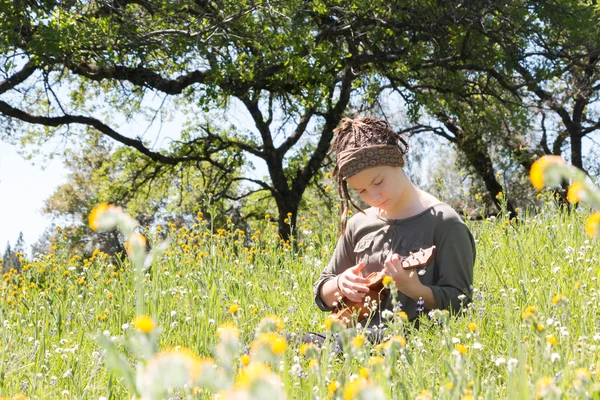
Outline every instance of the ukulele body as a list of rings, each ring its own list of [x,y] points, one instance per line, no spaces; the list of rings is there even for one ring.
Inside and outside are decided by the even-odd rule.
[[[370,290],[361,301],[357,302],[344,297],[338,304],[332,313],[330,318],[337,320],[346,328],[353,327],[355,323],[359,323],[368,318],[378,311],[382,299],[389,293],[389,289],[385,288],[382,281],[386,274],[385,270],[369,274],[366,278],[370,280],[367,286]],[[402,267],[406,270],[412,270],[427,267],[433,259],[436,246],[414,252],[410,252],[409,256],[402,258]]]

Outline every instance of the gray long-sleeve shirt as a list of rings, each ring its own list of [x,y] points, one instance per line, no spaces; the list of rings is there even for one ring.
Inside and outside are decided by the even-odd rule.
[[[420,281],[431,289],[439,308],[455,311],[470,301],[476,252],[474,240],[468,228],[453,209],[445,203],[439,203],[412,217],[393,220],[376,215],[374,209],[367,209],[365,214],[359,212],[348,221],[346,232],[339,238],[332,258],[314,285],[315,302],[322,311],[333,311],[323,301],[320,295],[321,285],[362,261],[366,264],[361,273],[364,276],[381,270],[388,254],[394,252],[402,256],[408,256],[409,252],[436,245],[435,260],[427,267],[425,275],[419,276]],[[418,316],[417,303],[399,291],[398,298],[410,321]],[[380,310],[392,310],[392,296],[388,295],[382,299]],[[380,312],[371,321],[370,326],[380,323]],[[467,296],[461,300],[460,295]]]

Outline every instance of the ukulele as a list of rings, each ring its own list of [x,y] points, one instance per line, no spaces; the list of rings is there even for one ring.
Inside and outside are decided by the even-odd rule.
[[[383,285],[383,278],[387,275],[385,269],[378,272],[374,272],[365,277],[370,281],[367,285],[370,290],[361,301],[356,302],[344,297],[339,301],[330,318],[337,320],[346,328],[354,326],[354,324],[360,322],[369,317],[379,308],[379,304],[383,296],[388,290]],[[436,247],[432,246],[415,252],[409,252],[409,255],[401,260],[402,268],[406,270],[413,270],[427,267],[433,259]]]

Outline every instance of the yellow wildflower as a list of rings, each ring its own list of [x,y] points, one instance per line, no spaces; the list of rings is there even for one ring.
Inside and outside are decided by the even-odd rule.
[[[398,345],[401,347],[405,347],[406,345],[406,339],[403,337],[398,335],[394,335],[388,340],[387,345],[391,347],[395,347]]]
[[[468,328],[472,331],[476,331],[477,329],[477,325],[473,322],[472,322],[468,324]]]
[[[552,334],[546,336],[546,342],[553,346],[556,345],[557,341],[555,336]]]
[[[564,160],[560,156],[551,155],[547,156],[544,156],[539,159],[535,161],[531,168],[530,173],[530,179],[533,186],[538,190],[542,190],[545,186],[544,181],[544,171],[547,166],[553,164],[564,164]]]
[[[582,183],[577,181],[575,182],[569,186],[567,195],[567,199],[570,203],[574,204],[579,202],[581,198],[581,192],[584,188]]]
[[[527,306],[525,312],[522,313],[522,319],[536,318],[535,317],[535,313],[537,312],[537,308],[533,306]]]
[[[380,356],[371,356],[368,362],[368,366],[383,365],[384,363],[384,359]]]
[[[88,219],[89,226],[96,232],[99,228],[99,218],[109,209],[109,205],[107,203],[103,202],[94,207],[91,213],[89,214]]]
[[[393,278],[391,276],[387,275],[383,278],[382,283],[384,286],[388,286],[392,281],[393,283]]]
[[[427,389],[424,389],[416,398],[415,400],[432,400],[433,398],[431,391]]]
[[[368,368],[362,367],[361,367],[359,371],[359,376],[362,378],[366,379],[368,378],[370,374],[370,370]]]
[[[467,352],[467,347],[462,344],[457,344],[455,347],[456,350],[462,355],[466,354]]]
[[[255,341],[251,345],[251,350],[254,355],[257,351],[264,346],[268,346],[272,353],[278,356],[282,354],[287,347],[287,343],[284,337],[274,332],[267,332],[259,335]]]
[[[234,325],[230,323],[226,323],[221,325],[217,328],[217,335],[220,340],[224,340],[237,339],[239,338],[239,329]]]
[[[253,383],[258,380],[262,379],[270,375],[272,372],[269,366],[266,364],[258,362],[254,362],[249,365],[241,370],[239,375],[236,381],[236,386],[243,388],[248,388],[252,387]]]
[[[151,317],[145,315],[141,315],[134,318],[133,321],[134,328],[143,333],[149,333],[155,330],[156,326],[154,322]]]
[[[592,214],[587,220],[585,224],[585,229],[588,235],[593,237],[597,235],[598,233],[599,228],[600,224],[600,212],[597,211]]]
[[[328,389],[328,398],[332,398],[339,387],[340,386],[339,382],[334,380],[329,383],[327,387]]]
[[[354,337],[352,341],[352,345],[357,348],[359,348],[363,345],[364,341],[364,336],[362,335],[358,335]]]
[[[565,296],[561,294],[556,294],[558,295],[553,296],[552,300],[552,304],[557,305],[561,305],[567,302],[568,300]]]
[[[250,362],[251,359],[249,355],[245,354],[240,357],[240,361],[242,365],[247,366]]]
[[[231,314],[235,314],[239,309],[239,305],[237,304],[231,304],[228,309]]]
[[[453,382],[447,382],[445,385],[445,386],[448,390],[452,390],[454,386]]]
[[[366,379],[362,378],[357,378],[347,384],[343,392],[343,396],[344,400],[350,400],[355,399],[358,395],[367,385]]]

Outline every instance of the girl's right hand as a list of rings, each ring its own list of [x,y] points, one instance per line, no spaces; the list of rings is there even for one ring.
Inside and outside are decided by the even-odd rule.
[[[359,274],[365,265],[362,262],[348,269],[336,277],[340,296],[345,297],[354,302],[361,302],[365,296],[369,292],[369,288],[365,285],[370,281]]]

